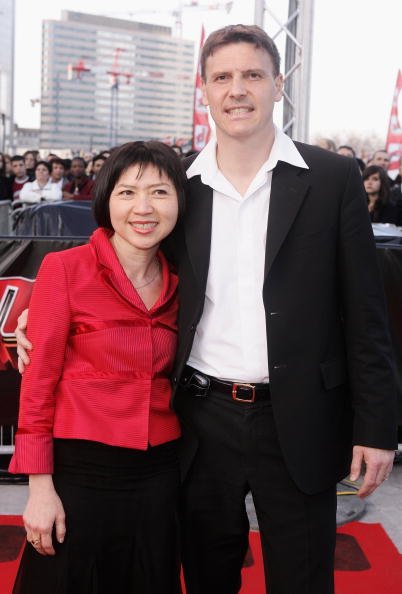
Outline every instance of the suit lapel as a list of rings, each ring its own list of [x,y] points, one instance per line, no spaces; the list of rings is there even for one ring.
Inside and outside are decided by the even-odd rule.
[[[273,262],[277,255],[290,229],[303,202],[309,186],[308,175],[308,170],[298,168],[280,161],[274,170],[273,175],[270,200],[267,235],[265,263],[265,278],[267,277]]]
[[[201,183],[200,176],[197,175],[189,180],[188,201],[188,206],[185,217],[185,235],[189,258],[197,279],[201,288],[205,287],[208,273],[210,253],[212,221],[212,215],[213,193],[212,188]]]

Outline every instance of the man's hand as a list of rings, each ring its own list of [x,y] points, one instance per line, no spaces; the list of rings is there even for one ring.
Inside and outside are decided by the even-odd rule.
[[[27,352],[28,351],[32,350],[33,347],[29,340],[26,337],[25,332],[27,327],[28,313],[28,309],[25,309],[21,314],[18,319],[18,324],[15,333],[16,338],[17,342],[18,366],[19,372],[22,374],[25,370],[26,366],[30,364],[30,359]]]
[[[383,481],[387,479],[392,470],[393,463],[395,452],[392,450],[385,450],[361,446],[353,446],[353,457],[351,465],[350,480],[355,481],[360,477],[362,470],[362,463],[364,462],[366,469],[363,482],[357,494],[359,497],[364,498],[371,494]]]

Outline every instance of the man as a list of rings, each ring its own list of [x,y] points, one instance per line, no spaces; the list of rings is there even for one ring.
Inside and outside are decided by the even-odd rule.
[[[91,180],[95,180],[100,170],[104,164],[107,158],[107,157],[101,154],[99,154],[92,159],[92,169]]]
[[[71,165],[71,172],[72,178],[71,182],[67,183],[63,192],[63,200],[92,200],[92,191],[94,182],[85,174],[86,165],[85,160],[81,157],[73,157]]]
[[[49,162],[51,166],[51,182],[57,184],[62,191],[67,182],[67,179],[64,177],[65,171],[63,160],[56,156],[52,158]]]
[[[342,145],[340,146],[339,146],[336,152],[341,155],[345,156],[349,158],[356,158],[356,154],[354,150],[351,146],[347,145]]]
[[[370,165],[376,165],[381,167],[386,171],[388,171],[389,166],[390,162],[390,156],[385,149],[376,150],[368,164]]]
[[[359,494],[364,498],[389,475],[396,445],[395,392],[381,286],[375,260],[375,251],[360,174],[354,161],[307,145],[295,144],[272,125],[273,105],[282,98],[283,79],[279,72],[279,55],[273,42],[257,27],[233,26],[213,33],[204,45],[202,57],[203,98],[216,124],[216,137],[188,167],[189,189],[182,241],[177,259],[180,282],[179,346],[175,376],[177,388],[174,403],[184,425],[184,461],[189,469],[183,488],[183,561],[189,593],[236,593],[240,585],[240,569],[247,546],[248,523],[244,503],[246,492],[252,491],[262,538],[267,584],[270,594],[327,594],[333,591],[333,556],[335,540],[336,484],[351,469],[352,478],[357,480],[364,460],[367,470]]]
[[[25,164],[24,157],[19,155],[14,155],[11,159],[11,164],[12,172],[14,176],[12,182],[12,197],[13,201],[19,200],[22,187],[28,182],[32,180],[26,173],[26,168]]]
[[[236,25],[214,32],[206,41],[202,55],[203,98],[216,124],[216,136],[198,156],[187,159],[189,186],[184,222],[169,248],[177,263],[180,281],[179,345],[173,382],[176,389],[174,405],[183,422],[182,552],[188,594],[236,594],[240,588],[240,573],[248,542],[248,522],[245,507],[245,494],[252,491],[262,539],[267,586],[270,594],[332,594],[336,518],[336,483],[350,468],[353,431],[352,479],[358,478],[363,460],[368,468],[359,495],[368,496],[390,473],[396,441],[394,387],[383,300],[361,179],[354,162],[328,152],[292,141],[272,124],[273,107],[282,97],[283,79],[279,72],[279,55],[273,42],[259,27]]]

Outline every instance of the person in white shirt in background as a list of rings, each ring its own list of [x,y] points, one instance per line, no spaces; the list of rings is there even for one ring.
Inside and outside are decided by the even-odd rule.
[[[58,184],[53,183],[50,179],[51,168],[50,164],[44,161],[40,161],[36,164],[35,171],[35,180],[25,184],[20,193],[20,201],[27,203],[38,203],[42,201],[51,202],[62,200],[62,191]]]

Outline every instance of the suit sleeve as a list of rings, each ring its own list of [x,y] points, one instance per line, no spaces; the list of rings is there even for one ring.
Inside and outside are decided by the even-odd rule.
[[[368,213],[366,197],[358,167],[351,163],[342,201],[340,215],[339,258],[339,267],[342,290],[342,311],[344,321],[349,373],[352,395],[352,404],[354,412],[354,444],[385,449],[393,449],[397,447],[397,424],[396,389],[393,359],[384,294],[381,277],[377,262],[376,249]]]
[[[51,253],[45,257],[36,278],[30,302],[27,335],[32,344],[31,363],[24,373],[21,386],[19,420],[15,443],[15,452],[10,465],[10,472],[32,474],[53,472],[53,423],[55,407],[55,390],[63,370],[65,348],[68,337],[70,322],[70,311],[68,297],[68,285],[62,259],[58,253]]]

